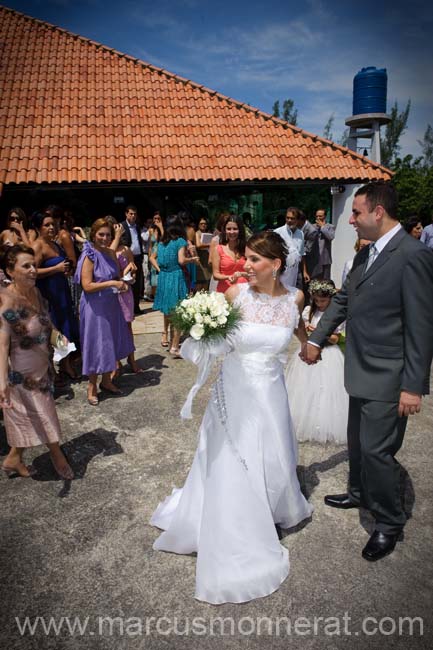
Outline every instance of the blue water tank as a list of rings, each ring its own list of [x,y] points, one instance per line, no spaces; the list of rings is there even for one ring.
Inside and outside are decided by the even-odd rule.
[[[387,85],[387,73],[386,69],[378,69],[375,67],[371,66],[362,69],[355,75],[353,83],[353,115],[372,113],[386,113]]]

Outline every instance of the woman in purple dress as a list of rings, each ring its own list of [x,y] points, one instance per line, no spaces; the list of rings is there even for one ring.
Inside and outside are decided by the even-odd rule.
[[[133,341],[118,299],[118,293],[128,291],[128,284],[120,279],[120,268],[114,252],[109,247],[114,236],[113,225],[103,219],[98,219],[93,223],[90,233],[90,243],[85,243],[76,270],[75,281],[81,284],[83,291],[80,301],[80,329],[83,365],[83,372],[89,379],[87,394],[88,402],[93,406],[98,404],[97,387],[97,376],[103,374],[99,389],[116,394],[122,393],[113,383],[110,375],[116,370],[117,360],[126,357],[134,351]]]

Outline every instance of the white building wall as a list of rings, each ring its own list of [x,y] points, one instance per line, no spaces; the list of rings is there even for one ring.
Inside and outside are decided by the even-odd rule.
[[[349,223],[349,219],[351,215],[353,198],[355,193],[362,185],[345,185],[345,192],[333,195],[332,218],[332,222],[336,227],[335,237],[332,243],[332,257],[333,261],[331,269],[331,276],[337,287],[341,287],[342,274],[345,262],[355,256],[354,246],[357,238],[355,229]]]

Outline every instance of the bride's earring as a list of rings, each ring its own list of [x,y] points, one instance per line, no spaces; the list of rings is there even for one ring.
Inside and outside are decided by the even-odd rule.
[[[275,282],[277,275],[277,270],[274,268],[272,271],[272,277]]]

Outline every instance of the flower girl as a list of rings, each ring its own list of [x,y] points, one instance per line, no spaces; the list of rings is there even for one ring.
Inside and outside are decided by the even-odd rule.
[[[344,387],[344,356],[338,344],[344,324],[329,337],[328,342],[321,354],[321,361],[314,365],[307,365],[299,358],[298,354],[294,355],[286,371],[286,382],[290,397],[290,407],[296,436],[299,441],[314,441],[323,443],[330,442],[338,444],[345,444],[348,412],[348,396]],[[309,288],[312,306],[305,308],[302,315],[305,322],[307,333],[311,333],[316,327],[336,291],[334,283],[330,280],[311,280]]]

